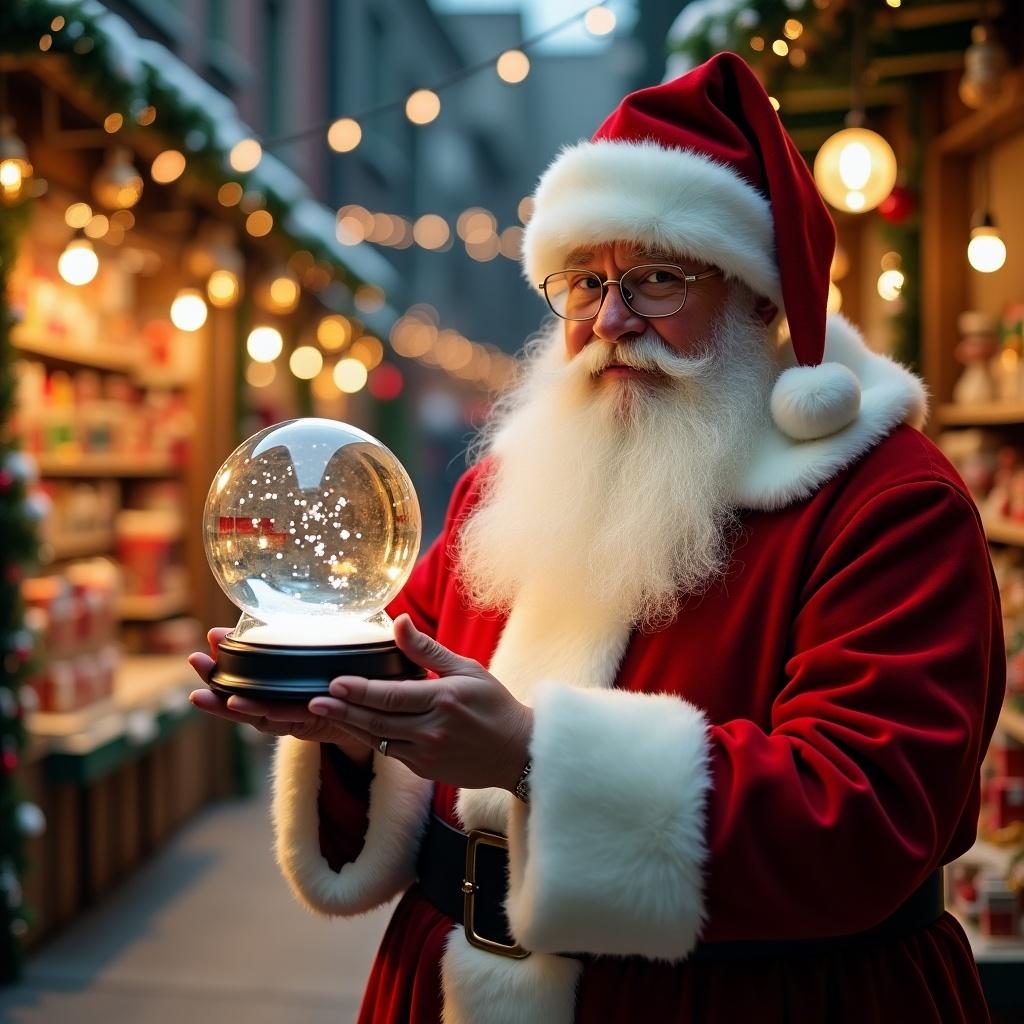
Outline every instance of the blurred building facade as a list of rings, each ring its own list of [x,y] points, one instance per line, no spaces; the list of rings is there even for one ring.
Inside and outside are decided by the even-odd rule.
[[[614,41],[602,52],[568,53],[530,52],[530,73],[522,83],[509,85],[487,68],[441,91],[442,112],[430,126],[414,126],[399,108],[362,120],[363,138],[355,151],[338,155],[327,146],[323,131],[280,145],[274,141],[346,115],[358,115],[407,96],[417,88],[434,85],[523,42],[525,31],[520,13],[439,13],[425,0],[110,0],[109,5],[141,34],[157,39],[236,103],[242,116],[327,205],[400,215],[411,223],[426,213],[442,216],[453,229],[449,244],[435,252],[410,242],[378,247],[399,271],[399,293],[386,296],[396,314],[419,302],[436,308],[441,327],[453,328],[471,339],[514,353],[537,327],[547,312],[538,294],[521,279],[512,233],[502,255],[473,259],[454,230],[461,212],[476,206],[493,214],[497,233],[520,224],[520,203],[561,145],[590,135],[642,71],[635,40]],[[382,413],[368,398],[359,395],[345,413],[392,444],[408,464],[423,501],[428,535],[439,526],[448,492],[465,463],[461,455],[488,405],[487,394],[431,368],[403,363],[407,383],[405,408]]]

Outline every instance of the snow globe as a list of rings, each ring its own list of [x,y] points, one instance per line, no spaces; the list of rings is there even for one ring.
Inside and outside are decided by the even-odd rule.
[[[208,685],[221,696],[237,694],[258,698],[306,700],[327,693],[330,681],[341,673],[376,678],[423,678],[424,672],[405,657],[394,642],[392,622],[384,610],[410,575],[420,546],[421,522],[418,502],[410,478],[396,456],[375,438],[352,426],[325,418],[303,418],[275,424],[251,436],[227,458],[213,480],[204,509],[204,545],[211,570],[227,596],[242,611],[238,624],[223,641]]]

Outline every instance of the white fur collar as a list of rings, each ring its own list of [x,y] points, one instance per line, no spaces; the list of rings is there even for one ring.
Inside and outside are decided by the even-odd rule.
[[[746,470],[735,489],[735,503],[739,507],[773,511],[808,498],[826,482],[859,458],[902,422],[921,427],[927,415],[927,395],[921,379],[886,356],[870,351],[858,331],[842,316],[833,313],[827,320],[824,360],[822,367],[808,368],[812,373],[836,363],[846,367],[860,384],[860,409],[849,424],[829,435],[799,442],[783,433],[774,421],[754,449]]]

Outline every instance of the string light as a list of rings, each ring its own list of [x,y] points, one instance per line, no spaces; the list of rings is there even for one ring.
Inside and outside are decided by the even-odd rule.
[[[364,336],[353,342],[349,352],[350,357],[359,361],[369,370],[376,368],[382,362],[384,351],[383,346],[379,340],[372,336]]]
[[[184,288],[179,290],[171,305],[170,316],[172,323],[180,330],[188,332],[194,332],[200,329],[206,322],[208,315],[208,309],[205,301],[199,290],[195,288]]]
[[[521,223],[525,225],[532,216],[534,208],[534,199],[530,196],[525,196],[520,201],[517,207],[517,215]]]
[[[786,20],[783,30],[785,36],[790,40],[795,40],[799,38],[803,31],[803,25],[799,20],[791,18]]]
[[[440,99],[436,93],[429,89],[418,89],[407,98],[405,106],[406,117],[416,125],[425,125],[430,123],[438,117],[441,107]]]
[[[361,361],[353,358],[345,358],[338,361],[333,370],[333,381],[341,392],[348,394],[355,394],[365,386],[368,378],[368,371]]]
[[[317,348],[308,345],[304,345],[296,348],[291,354],[289,361],[289,368],[295,377],[302,380],[311,380],[317,377],[323,368],[323,356]]]
[[[584,25],[589,32],[596,36],[602,36],[611,33],[616,28],[616,16],[610,9],[604,6],[599,5],[589,9],[584,16]]]
[[[247,173],[255,169],[262,160],[262,146],[258,141],[252,138],[240,140],[231,150],[229,156],[229,164],[236,172]]]
[[[413,236],[416,243],[425,249],[434,251],[442,248],[450,239],[450,228],[444,218],[435,214],[426,214],[417,219],[413,227]]]
[[[95,214],[84,227],[84,233],[90,238],[95,240],[100,239],[107,235],[110,227],[110,221],[105,215],[99,214]]]
[[[142,196],[144,185],[142,177],[132,162],[130,151],[121,146],[115,146],[108,152],[104,163],[94,178],[92,185],[94,195],[103,206],[112,210],[126,210],[136,205]]]
[[[496,64],[496,70],[499,77],[505,82],[511,84],[517,84],[523,81],[528,76],[530,69],[530,62],[528,56],[521,50],[514,49],[503,52],[498,58]]]
[[[217,269],[212,272],[207,282],[207,294],[211,304],[219,308],[227,308],[236,304],[240,295],[240,284],[238,276],[232,271],[225,269]]]
[[[136,116],[136,122],[143,127],[152,125],[155,121],[157,116],[157,112],[155,107],[151,105],[147,105],[140,110]]]
[[[253,361],[248,364],[245,374],[246,380],[249,385],[256,388],[262,388],[270,385],[276,377],[276,368],[273,362],[265,362]]]
[[[751,48],[756,52],[762,52],[765,48],[765,39],[759,35],[751,36],[750,43]]]
[[[858,213],[874,209],[892,191],[897,175],[897,165],[894,152],[886,140],[875,132],[861,127],[849,127],[835,133],[820,148],[815,158],[813,169],[815,181],[824,198],[837,209]]]
[[[110,134],[114,134],[121,130],[124,122],[123,115],[115,112],[107,116],[103,123],[105,131]]]
[[[335,121],[329,128],[327,137],[329,146],[336,152],[343,153],[353,151],[359,144],[362,137],[362,130],[358,122],[351,118],[343,117]]]
[[[69,242],[58,260],[58,271],[61,277],[68,283],[75,286],[83,286],[89,283],[96,277],[99,267],[99,260],[91,242],[85,238],[76,238]]]
[[[246,347],[248,353],[252,360],[261,363],[272,363],[281,353],[283,349],[283,339],[278,329],[268,326],[258,326],[251,331],[247,338]]]
[[[992,273],[999,270],[1004,265],[1007,253],[1006,246],[990,214],[985,212],[975,217],[972,225],[967,252],[968,260],[972,268],[981,273]]]
[[[151,167],[151,175],[154,181],[160,184],[170,184],[182,176],[186,167],[186,159],[183,153],[177,150],[172,149],[161,152],[154,160]]]
[[[238,205],[243,195],[243,190],[241,185],[236,182],[225,182],[218,190],[218,200],[222,206],[229,207]]]
[[[788,43],[783,39],[776,39],[772,45],[772,49],[775,54],[779,56],[786,56],[789,51]]]
[[[246,229],[251,236],[256,237],[264,237],[273,229],[273,217],[267,210],[255,210],[246,218]]]
[[[26,146],[16,132],[13,118],[4,115],[0,120],[0,197],[6,204],[13,204],[21,200],[28,191],[34,169],[28,158]]]
[[[282,269],[276,272],[272,278],[266,283],[261,291],[261,300],[267,308],[276,313],[283,314],[289,314],[297,308],[301,294],[298,278],[289,270]]]
[[[335,314],[324,317],[319,321],[316,334],[318,342],[325,351],[338,351],[344,348],[349,342],[352,336],[352,327],[348,320],[343,316]]]

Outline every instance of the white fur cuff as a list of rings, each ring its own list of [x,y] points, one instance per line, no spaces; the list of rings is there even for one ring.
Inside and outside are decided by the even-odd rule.
[[[527,949],[641,956],[669,960],[683,959],[695,946],[703,921],[704,810],[709,783],[707,725],[702,711],[678,697],[611,690],[597,691],[548,684],[537,696],[532,751],[531,802],[528,809],[517,800],[510,816],[510,885],[507,909],[514,936]]]
[[[420,837],[427,819],[433,784],[416,776],[397,760],[375,756],[375,776],[371,785],[369,820],[363,849],[355,861],[334,872],[320,852],[318,801],[321,759],[320,744],[283,736],[278,740],[274,760],[272,810],[277,862],[297,898],[311,910],[330,915],[358,914],[372,910],[405,889],[413,882]]]

